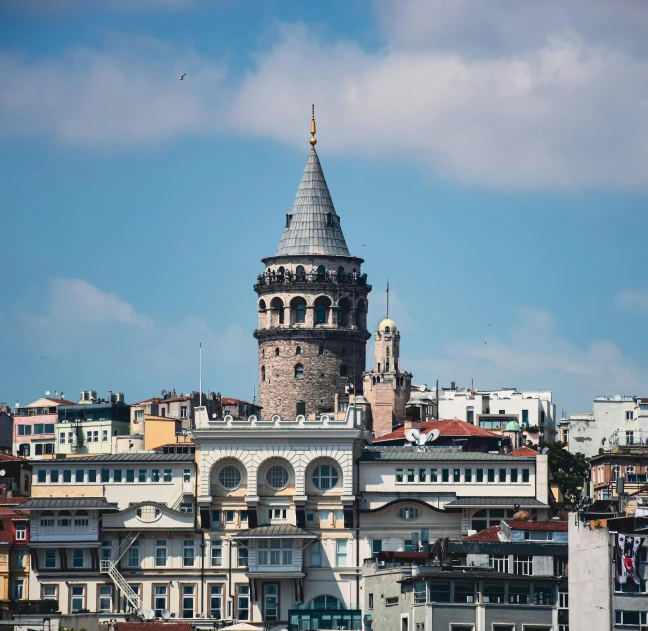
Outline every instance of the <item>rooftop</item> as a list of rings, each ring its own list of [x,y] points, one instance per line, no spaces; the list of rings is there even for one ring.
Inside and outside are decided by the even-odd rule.
[[[450,453],[446,451],[437,450],[433,447],[422,450],[417,447],[367,447],[361,456],[359,461],[408,461],[427,460],[450,461],[498,461],[519,462],[522,457],[503,454],[495,454],[479,452],[464,452],[458,450]]]
[[[35,461],[31,464],[50,466],[59,464],[68,466],[77,462],[107,462],[130,461],[194,461],[194,454],[187,454],[148,452],[143,452],[93,455],[83,456],[74,456],[66,458],[58,458],[50,460]]]
[[[275,537],[294,538],[301,538],[308,539],[317,537],[310,532],[289,524],[276,525],[264,526],[240,531],[232,537],[238,539]]]
[[[501,542],[499,535],[501,528],[500,526],[492,526],[486,529],[469,536],[462,537],[462,541],[489,542]]]
[[[526,446],[524,446],[515,450],[510,453],[511,456],[520,457],[531,457],[535,458],[538,454],[536,451]]]
[[[71,498],[65,497],[63,498],[32,498],[19,507],[23,510],[65,509],[113,509],[117,508],[117,504],[107,502],[106,498],[100,497],[81,497]]]
[[[118,622],[114,624],[115,631],[192,631],[192,624],[187,622]]]
[[[504,520],[511,530],[535,531],[552,532],[568,532],[568,521],[553,521],[555,520],[541,521],[509,520]]]
[[[421,423],[420,432],[425,433],[435,429],[439,430],[441,436],[459,436],[463,437],[467,436],[476,437],[501,438],[499,434],[490,431],[469,423],[456,419],[448,419]],[[388,434],[382,435],[374,439],[374,443],[404,439],[406,430],[404,426],[402,426]]]
[[[445,508],[457,508],[482,506],[529,507],[535,506],[546,507],[547,505],[532,497],[522,497],[515,496],[511,497],[462,497],[445,504]]]

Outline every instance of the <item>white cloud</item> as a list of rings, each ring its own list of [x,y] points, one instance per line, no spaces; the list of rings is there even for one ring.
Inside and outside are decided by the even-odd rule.
[[[198,386],[198,345],[201,340],[203,347],[205,389],[224,388],[235,396],[250,396],[255,382],[255,340],[236,323],[216,330],[205,319],[189,316],[176,323],[163,322],[139,311],[117,294],[103,291],[84,280],[57,278],[49,281],[43,313],[33,313],[25,308],[21,311],[13,334],[39,353],[58,373],[51,376],[59,382],[63,375],[85,388],[88,381],[109,384],[124,388],[128,397],[149,396],[163,388],[176,387],[179,391],[183,384],[196,391]],[[243,374],[250,378],[249,392],[241,392]]]
[[[648,47],[643,37],[648,21],[645,4],[627,0],[574,0],[573,4],[550,0],[545,4],[488,0],[476,4],[465,0],[387,0],[378,3],[377,16],[383,26],[384,48],[370,51],[354,41],[324,39],[305,25],[280,27],[274,47],[258,52],[245,76],[226,76],[222,62],[150,41],[125,47],[122,43],[101,50],[75,49],[59,57],[35,61],[6,54],[0,57],[0,69],[5,87],[0,96],[0,134],[45,134],[67,144],[123,148],[146,146],[182,135],[226,132],[268,137],[306,147],[309,104],[316,102],[321,149],[365,157],[404,159],[431,173],[463,183],[508,190],[605,188],[645,189],[648,178]],[[179,82],[174,77],[187,70],[187,81]]]
[[[623,289],[625,290],[619,290],[615,297],[615,303],[617,307],[648,313],[648,291]]]
[[[552,390],[557,408],[581,405],[602,394],[642,394],[648,371],[622,353],[618,346],[610,340],[594,340],[581,347],[559,333],[553,314],[543,309],[519,309],[515,323],[506,340],[495,336],[473,341],[447,341],[440,356],[430,358],[418,357],[412,362],[403,357],[403,369],[413,370],[418,380],[439,380],[446,385],[452,380],[464,385],[469,384],[474,378],[475,386],[482,389],[505,387],[533,390]],[[581,410],[576,408],[570,411],[588,411],[589,403]]]

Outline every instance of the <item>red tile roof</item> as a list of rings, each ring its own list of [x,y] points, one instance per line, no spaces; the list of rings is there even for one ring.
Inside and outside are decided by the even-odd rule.
[[[26,463],[29,461],[25,458],[24,458],[7,454],[1,453],[0,454],[0,462],[7,461],[21,461]]]
[[[513,530],[539,531],[552,532],[568,532],[568,521],[552,521],[554,520],[536,522],[517,520],[505,520],[505,523]]]
[[[434,429],[438,429],[441,436],[468,436],[479,437],[500,438],[500,435],[466,422],[456,419],[422,422],[421,424],[420,431],[426,433]],[[378,442],[396,440],[405,438],[405,427],[400,427],[390,433],[377,437],[374,442]]]
[[[526,446],[523,446],[511,452],[510,456],[527,457],[535,457],[539,454],[536,451]]]
[[[170,622],[119,622],[114,625],[116,631],[192,631],[192,627],[191,623]]]
[[[131,404],[134,406],[143,405],[141,404],[150,403],[158,403],[164,400],[165,399],[159,398],[150,398]]]
[[[53,402],[59,405],[75,405],[78,403],[69,400],[60,398],[44,397],[45,399]],[[26,406],[24,407],[28,407],[30,406]]]
[[[225,397],[221,397],[221,401],[223,405],[233,405],[241,403],[249,405],[255,405],[246,401],[234,398]]]
[[[500,540],[498,535],[501,529],[500,526],[492,526],[486,529],[469,536],[463,537],[462,540],[467,541],[495,542],[499,542]]]

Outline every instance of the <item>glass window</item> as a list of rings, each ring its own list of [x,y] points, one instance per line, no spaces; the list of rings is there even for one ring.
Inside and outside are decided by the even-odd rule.
[[[59,527],[71,527],[72,523],[71,514],[69,511],[60,511],[58,515],[58,523]]]
[[[103,429],[102,432],[102,442],[107,442],[108,440],[108,431],[107,429]]]
[[[102,469],[101,472],[101,482],[104,483],[108,483],[110,480],[110,471],[107,469]]]
[[[162,612],[167,609],[167,585],[156,585],[154,588],[154,608],[156,616],[161,616]]]
[[[189,468],[184,468],[183,471],[183,483],[190,483],[191,481],[191,469]]]
[[[27,526],[25,525],[16,525],[15,528],[15,537],[17,541],[25,541],[27,537]]]
[[[140,469],[138,472],[138,482],[142,483],[146,483],[147,479],[147,470],[145,469]]]
[[[507,476],[506,469],[499,469],[499,479],[500,483],[505,483],[507,480]]]
[[[37,479],[39,484],[43,484],[46,483],[46,470],[42,469],[39,469],[37,475]]]
[[[45,549],[45,569],[52,569],[57,567],[57,550],[52,548],[53,549]]]
[[[71,483],[72,481],[72,471],[70,470],[63,470],[63,482],[66,483]]]
[[[152,470],[151,481],[155,483],[160,481],[160,473],[159,469],[154,469]]]
[[[195,611],[195,585],[182,585],[182,618],[193,618]]]
[[[97,479],[97,471],[93,469],[89,469],[91,470],[88,470],[88,483],[96,483]]]
[[[396,470],[396,482],[398,483],[402,483],[404,479],[403,473],[403,469],[401,468],[397,469]]]
[[[414,604],[421,604],[426,602],[427,595],[426,592],[426,581],[418,581],[414,583]]]
[[[127,469],[126,472],[126,482],[129,483],[134,483],[135,479],[135,470],[131,469]]]
[[[513,483],[517,483],[518,481],[518,469],[514,468],[513,467],[510,471],[510,482]]]
[[[100,585],[99,588],[99,612],[112,612],[112,587],[108,585]]]
[[[322,547],[320,541],[315,541],[311,546],[311,567],[320,567],[322,564]]]
[[[316,467],[312,477],[314,485],[321,490],[327,490],[335,487],[339,479],[338,471],[334,465],[321,465]]]
[[[113,482],[116,483],[121,483],[123,479],[123,471],[120,469],[115,469],[113,473]]]
[[[296,323],[305,323],[306,306],[303,304],[298,304],[296,307]]]
[[[525,483],[529,483],[530,479],[530,470],[528,469],[522,469],[522,482]]]
[[[220,511],[221,510],[212,510],[211,515],[211,519],[212,525],[219,525],[221,520]]]
[[[195,548],[193,540],[184,540],[183,549],[183,567],[193,567],[195,562]]]
[[[529,604],[530,600],[530,583],[520,583],[511,581],[509,584],[509,603],[514,604]]]
[[[464,470],[464,480],[467,484],[468,483],[472,482],[472,469],[468,468]]]
[[[210,585],[209,597],[210,599],[209,604],[211,617],[218,620],[223,618],[223,585]]]
[[[449,482],[449,469],[444,469],[446,468],[442,469],[442,482]]]
[[[54,527],[55,523],[54,517],[54,513],[50,511],[45,511],[41,513],[40,526],[45,528],[50,527]]]
[[[274,465],[269,468],[266,474],[266,481],[270,487],[276,490],[284,489],[288,485],[289,477],[289,472],[283,465]]]
[[[52,469],[50,473],[50,482],[53,484],[58,484],[59,480],[59,470],[57,469]]]
[[[294,370],[294,377],[299,380],[304,379],[304,369],[302,364],[300,363],[299,363],[295,365]]]
[[[167,565],[167,540],[157,540],[155,550],[155,565],[158,567],[163,567]]]
[[[454,469],[453,472],[453,482],[455,483],[459,483],[461,480],[461,473],[460,469]]]
[[[211,540],[211,567],[220,567],[222,564],[222,544],[221,540]]]
[[[411,506],[403,507],[398,510],[398,516],[402,519],[408,521],[415,520],[419,518],[420,512],[418,508]]]
[[[487,479],[489,483],[494,483],[495,481],[495,469],[488,469],[487,472]]]
[[[172,470],[170,469],[164,469],[163,474],[163,482],[168,483],[168,482],[172,482]]]
[[[428,471],[424,468],[420,468],[418,478],[419,478],[419,482],[422,483],[426,482],[426,471]]]
[[[225,511],[225,519],[226,523],[234,523],[235,519],[235,511],[233,510],[229,510]]]
[[[411,483],[415,482],[415,469],[411,468],[412,469],[407,469],[407,483]]]
[[[438,602],[447,603],[451,602],[451,586],[449,582],[431,581],[429,583],[429,602]]]
[[[475,586],[474,582],[466,581],[455,581],[454,600],[455,603],[473,603],[475,600]]]
[[[483,589],[483,601],[486,603],[505,603],[505,586],[504,582],[485,582]]]
[[[42,585],[42,600],[57,600],[58,598],[57,589],[57,585]]]
[[[527,555],[517,555],[513,557],[513,573],[519,575],[529,575],[529,576],[533,574],[532,557]]]
[[[326,307],[321,304],[316,306],[316,323],[318,324],[322,324],[326,323]]]
[[[247,540],[241,540],[237,545],[237,563],[238,567],[243,568],[248,567],[248,559],[249,555],[248,544]]]
[[[219,475],[219,482],[222,487],[228,490],[234,490],[241,484],[242,478],[240,470],[236,467],[232,465],[227,465],[220,470]]]
[[[430,482],[435,483],[438,481],[437,474],[437,469],[434,468],[430,470]]]
[[[140,554],[139,541],[135,541],[128,549],[127,566],[130,568],[140,568]]]
[[[73,549],[73,561],[72,568],[84,568],[84,549]]]
[[[85,608],[85,585],[75,585],[70,588],[70,607],[72,612],[75,613],[80,610]]]
[[[236,603],[237,607],[237,616],[239,620],[249,620],[249,585],[237,585],[237,598]]]
[[[337,539],[336,542],[336,566],[341,567],[345,567],[347,564],[347,540],[343,539]]]
[[[556,589],[554,585],[548,584],[535,584],[534,587],[533,603],[541,605],[556,605]]]
[[[76,470],[75,471],[75,482],[81,484],[83,484],[84,480],[84,473],[85,473],[83,469],[78,469]]]

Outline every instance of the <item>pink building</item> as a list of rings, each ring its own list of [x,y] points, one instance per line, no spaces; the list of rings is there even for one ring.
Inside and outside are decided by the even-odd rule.
[[[45,456],[53,456],[55,452],[55,426],[58,421],[58,406],[74,405],[74,402],[64,399],[47,397],[39,399],[31,404],[16,408],[14,417],[13,438],[13,453],[19,456],[35,459],[41,459]]]

